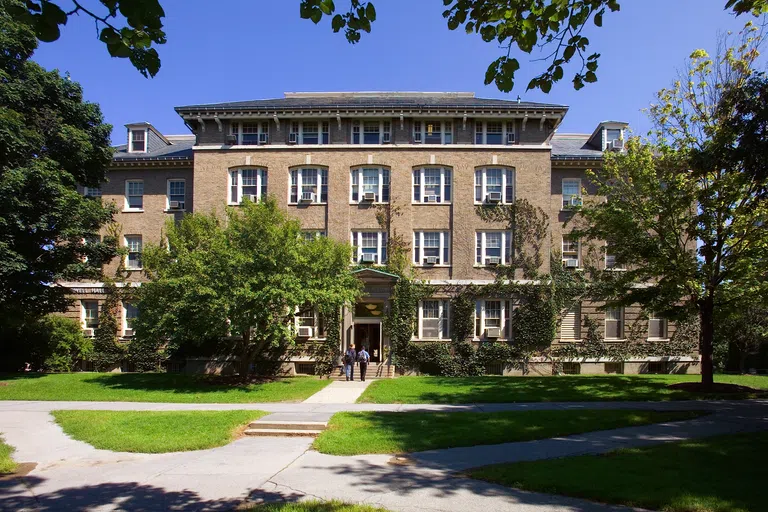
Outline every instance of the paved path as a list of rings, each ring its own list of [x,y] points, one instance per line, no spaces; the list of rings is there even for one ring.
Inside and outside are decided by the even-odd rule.
[[[452,406],[373,406],[373,410],[513,410],[591,408],[634,408],[668,410],[708,409],[715,414],[693,420],[599,432],[546,440],[415,453],[411,465],[394,465],[389,455],[335,457],[308,450],[312,441],[300,438],[242,438],[224,447],[201,451],[154,455],[106,452],[66,437],[48,413],[54,408],[107,409],[179,410],[247,408],[240,404],[165,404],[61,402],[0,402],[0,430],[10,445],[17,447],[16,460],[37,462],[39,466],[23,479],[0,481],[0,510],[16,511],[93,510],[229,510],[246,500],[301,499],[311,497],[373,503],[398,512],[512,510],[522,512],[600,512],[629,510],[570,498],[518,491],[457,476],[455,471],[490,463],[547,458],[586,453],[601,453],[620,447],[637,446],[702,436],[768,429],[768,401],[712,402],[512,404]],[[276,415],[329,414],[331,410],[361,410],[361,404],[261,404],[251,407],[274,411]]]
[[[304,401],[304,403],[315,404],[354,404],[364,391],[370,384],[372,380],[358,381],[335,381],[310,397]]]

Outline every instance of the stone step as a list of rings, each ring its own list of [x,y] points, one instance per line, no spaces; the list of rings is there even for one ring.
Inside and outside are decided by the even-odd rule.
[[[250,436],[269,436],[274,437],[278,436],[283,437],[315,437],[323,432],[320,430],[294,429],[293,430],[279,429],[249,428],[244,431],[244,434]]]
[[[327,422],[311,421],[254,421],[249,424],[249,428],[256,429],[285,430],[315,430],[320,431],[325,430],[327,426]]]

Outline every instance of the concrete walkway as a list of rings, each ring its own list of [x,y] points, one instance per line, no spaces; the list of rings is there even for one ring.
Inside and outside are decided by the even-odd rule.
[[[318,392],[306,399],[303,403],[316,404],[354,404],[370,384],[372,380],[361,381],[358,380],[354,381],[335,381]]]
[[[0,481],[0,510],[16,511],[93,510],[229,510],[247,500],[294,500],[312,497],[376,504],[394,511],[470,511],[511,510],[525,512],[599,512],[629,510],[565,497],[523,492],[460,477],[454,472],[479,465],[610,451],[619,447],[638,446],[712,435],[768,429],[768,401],[747,401],[739,402],[698,402],[551,404],[514,404],[451,406],[373,406],[374,410],[497,410],[637,408],[663,410],[707,409],[714,414],[693,420],[597,432],[539,441],[441,450],[413,454],[411,464],[395,465],[388,454],[347,457],[328,456],[309,450],[311,440],[299,438],[243,438],[218,449],[157,455],[118,453],[100,450],[67,437],[53,421],[48,411],[59,408],[106,409],[187,410],[253,408],[235,404],[144,404],[68,402],[0,402],[0,430],[8,443],[17,448],[16,460],[35,462],[39,465],[25,478]],[[328,415],[331,410],[361,410],[361,404],[300,404],[260,404],[254,407],[272,411],[279,415],[313,414]]]

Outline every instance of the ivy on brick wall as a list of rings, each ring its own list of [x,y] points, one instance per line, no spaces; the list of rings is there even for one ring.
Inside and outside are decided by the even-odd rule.
[[[334,309],[323,314],[327,332],[326,339],[319,343],[312,346],[310,353],[314,360],[314,374],[320,376],[328,376],[335,370],[339,363],[341,356],[341,315],[339,309]]]

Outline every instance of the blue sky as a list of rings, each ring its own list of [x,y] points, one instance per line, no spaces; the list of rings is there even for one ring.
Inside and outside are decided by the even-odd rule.
[[[83,17],[70,20],[57,43],[42,43],[34,58],[47,69],[58,68],[83,85],[87,99],[99,103],[107,121],[115,126],[113,142],[123,143],[125,123],[148,120],[165,134],[189,133],[172,107],[186,104],[279,97],[286,91],[473,91],[478,96],[558,103],[571,107],[559,132],[591,132],[599,121],[608,119],[628,121],[638,133],[649,130],[642,109],[652,101],[654,92],[670,83],[693,49],[714,49],[718,31],[737,30],[747,21],[722,10],[726,0],[623,0],[621,12],[605,14],[602,29],[590,25],[583,33],[591,40],[590,50],[601,52],[598,82],[575,92],[569,81],[560,81],[549,94],[524,91],[529,79],[544,68],[544,62],[529,62],[533,57],[517,52],[523,68],[514,90],[507,95],[483,83],[485,69],[501,54],[496,45],[482,42],[481,37],[447,29],[441,0],[375,0],[378,16],[371,34],[365,34],[358,45],[349,45],[342,34],[332,34],[329,18],[316,25],[299,17],[299,0],[260,1],[162,0],[168,43],[158,48],[163,65],[156,79],[145,79],[124,59],[111,59],[104,45],[97,41],[93,22]],[[335,0],[339,9],[346,5],[347,0]]]

